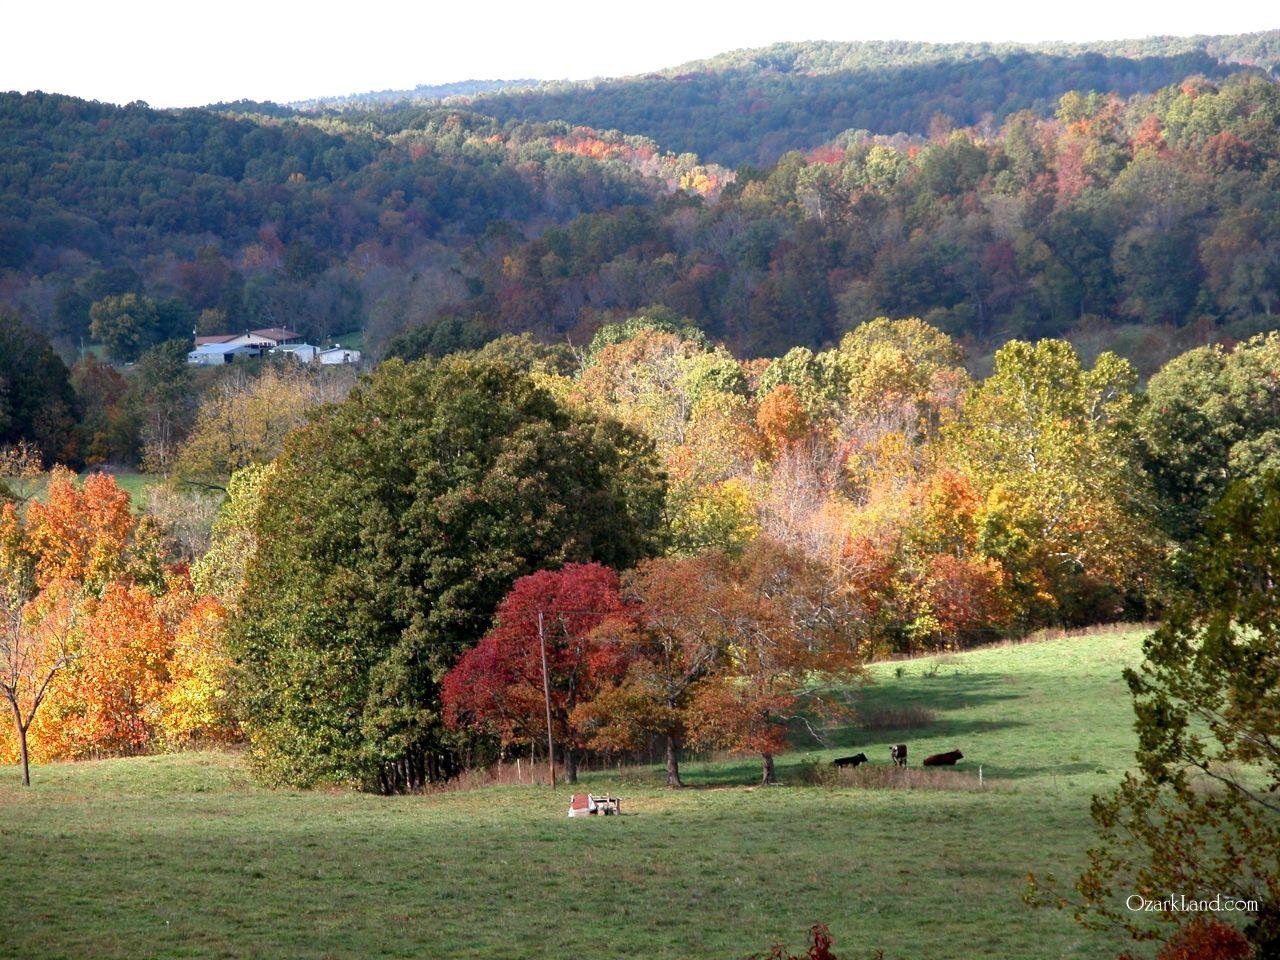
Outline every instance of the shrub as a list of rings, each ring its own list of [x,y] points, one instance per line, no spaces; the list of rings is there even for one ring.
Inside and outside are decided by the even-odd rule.
[[[747,960],[839,960],[830,950],[833,940],[828,929],[825,924],[815,924],[810,931],[810,942],[808,950],[801,956],[791,954],[782,944],[775,944],[769,953],[764,955],[754,954]]]
[[[1254,954],[1248,939],[1236,928],[1213,918],[1197,917],[1179,929],[1163,946],[1157,954],[1157,960],[1249,960]],[[1130,953],[1121,954],[1120,960],[1135,960]]]

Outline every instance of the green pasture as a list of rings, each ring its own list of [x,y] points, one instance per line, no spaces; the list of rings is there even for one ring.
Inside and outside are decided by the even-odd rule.
[[[890,958],[1100,958],[1119,954],[1122,942],[1082,930],[1061,912],[1029,910],[1019,900],[1028,870],[1072,876],[1091,837],[1089,796],[1116,782],[1134,750],[1129,700],[1118,671],[1138,656],[1140,633],[1106,633],[877,666],[874,684],[858,692],[859,707],[868,719],[912,710],[921,724],[911,729],[833,730],[829,748],[802,745],[778,761],[783,786],[758,787],[755,758],[686,764],[687,790],[666,791],[656,768],[586,774],[583,788],[622,794],[623,817],[565,819],[569,789],[514,785],[388,799],[342,791],[271,791],[252,785],[237,754],[199,753],[36,767],[29,791],[9,769],[0,782],[0,957],[515,958],[741,958],[782,940],[798,950],[811,923],[829,924],[841,959],[870,957],[879,948]],[[807,767],[859,749],[883,766],[894,742],[908,742],[913,768],[929,752],[960,748],[966,758],[939,790],[804,785]]]

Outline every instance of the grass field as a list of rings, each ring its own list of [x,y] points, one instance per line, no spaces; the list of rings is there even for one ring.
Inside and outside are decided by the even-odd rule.
[[[1027,870],[1071,876],[1091,838],[1088,799],[1113,784],[1132,757],[1131,708],[1118,670],[1137,658],[1140,634],[1129,632],[993,648],[953,657],[879,665],[861,704],[870,715],[904,707],[934,711],[932,723],[909,730],[840,730],[832,750],[798,750],[779,759],[784,786],[760,788],[756,760],[687,764],[688,790],[673,793],[659,787],[656,770],[586,775],[586,788],[621,792],[624,816],[567,820],[567,789],[514,785],[413,797],[384,798],[341,792],[272,792],[253,786],[235,754],[205,753],[36,767],[31,790],[21,789],[11,769],[0,780],[0,957],[77,957],[740,958],[782,939],[798,950],[811,923],[828,922],[841,959],[869,957],[877,947],[889,958],[1114,958],[1122,944],[1081,930],[1060,912],[1028,910],[1019,900]],[[908,741],[914,766],[927,753],[959,747],[967,758],[953,774],[960,789],[901,790],[800,786],[801,764],[863,749],[876,764],[887,764],[890,743]],[[987,787],[972,784],[980,763]]]
[[[161,479],[160,475],[123,471],[112,471],[114,477],[120,488],[129,493],[134,504],[140,509],[145,502],[145,487],[151,484],[158,483]]]
[[[160,482],[162,478],[159,474],[153,474],[111,469],[106,471],[113,475],[119,487],[129,494],[135,509],[141,510],[145,504],[145,487]],[[40,500],[45,498],[47,487],[47,475],[41,475],[26,492]],[[100,471],[87,471],[79,475],[82,480],[91,473]]]
[[[345,349],[364,350],[364,331],[359,330],[351,332],[337,335],[328,339],[333,343]]]

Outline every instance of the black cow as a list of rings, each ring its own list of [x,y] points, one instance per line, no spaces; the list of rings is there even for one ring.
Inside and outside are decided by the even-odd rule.
[[[832,765],[838,768],[843,768],[848,766],[857,767],[862,764],[868,762],[868,759],[864,752],[859,754],[845,757],[837,758],[832,761]]]
[[[907,744],[899,744],[895,746],[891,746],[891,758],[895,765],[905,767],[907,764]]]
[[[948,752],[929,756],[923,761],[923,765],[927,767],[932,766],[954,766],[959,760],[963,759],[963,753],[959,750],[953,750]]]

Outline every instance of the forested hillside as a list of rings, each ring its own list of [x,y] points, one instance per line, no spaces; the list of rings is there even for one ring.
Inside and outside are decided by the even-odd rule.
[[[1132,59],[1094,54],[1072,56],[1016,51],[1007,55],[848,68],[830,72],[815,72],[780,61],[682,73],[672,77],[660,75],[497,94],[476,99],[475,108],[501,119],[542,120],[556,118],[600,128],[641,132],[679,151],[693,152],[728,165],[770,165],[788,150],[812,148],[847,130],[923,135],[940,128],[1002,120],[1020,109],[1048,114],[1057,98],[1071,89],[1113,91],[1126,95],[1154,90],[1194,73],[1219,77],[1235,70],[1202,52]]]
[[[318,97],[293,103],[292,107],[303,109],[368,106],[406,101],[424,101],[441,100],[453,97],[466,97],[513,88],[530,88],[538,86],[541,81],[527,78],[508,80],[483,80],[475,79],[439,84],[419,85],[409,90],[386,90],[352,94]]]
[[[1065,95],[1051,119],[1020,112],[993,131],[964,130],[926,140],[847,137],[806,154],[789,153],[770,171],[743,171],[717,203],[681,202],[595,213],[496,255],[479,273],[483,291],[459,310],[508,330],[532,330],[553,338],[614,309],[663,303],[746,354],[777,353],[796,345],[816,347],[877,316],[919,316],[972,343],[1069,333],[1127,337],[1126,352],[1150,367],[1164,357],[1149,355],[1173,329],[1203,323],[1231,326],[1237,336],[1270,326],[1280,300],[1280,193],[1280,89],[1262,77],[1236,76],[1220,84],[1200,77],[1140,98]]]
[[[1278,33],[1229,38],[1186,38],[1028,49],[995,45],[794,44],[737,53],[640,79],[476,97],[469,109],[410,103],[313,111],[244,102],[207,110],[155,111],[141,104],[119,107],[44,94],[0,96],[0,306],[43,334],[69,359],[93,342],[126,363],[166,338],[284,324],[313,339],[360,331],[374,356],[408,329],[433,353],[510,331],[585,343],[599,325],[657,304],[688,318],[742,355],[778,354],[793,346],[821,347],[876,316],[923,316],[982,355],[1009,336],[1069,335],[1099,348],[1116,345],[1148,372],[1180,347],[1268,328],[1279,301],[1280,95],[1272,78]],[[704,138],[711,154],[751,157],[805,141],[770,165],[728,169],[671,149],[684,143],[643,137],[647,114]],[[522,116],[572,116],[578,105],[639,110],[598,119],[623,133]],[[880,116],[859,123],[840,116],[837,101]],[[760,110],[734,99],[749,77]],[[874,97],[847,82],[855,72],[877,86]]]
[[[417,109],[396,114],[393,131],[369,122],[219,114],[204,110],[156,111],[139,104],[117,107],[50,94],[6,94],[0,105],[0,302],[64,345],[102,337],[91,329],[91,305],[110,297],[139,293],[154,301],[131,348],[114,353],[128,361],[149,344],[189,333],[204,310],[208,331],[287,323],[312,338],[415,317],[410,301],[463,295],[454,253],[504,231],[533,233],[583,213],[645,202],[683,185],[709,191],[727,173],[699,168],[693,158],[674,158],[640,137],[599,138],[559,123],[499,127],[490,118]],[[378,320],[385,306],[395,318]]]
[[[1068,90],[1114,92],[1124,95],[1152,91],[1197,73],[1218,77],[1246,66],[1271,69],[1280,61],[1280,31],[1231,37],[1157,38],[1084,44],[937,44],[900,42],[782,43],[759,49],[732,52],[650,75],[616,80],[542,86],[534,90],[504,92],[477,99],[476,109],[500,119],[562,119],[605,129],[620,129],[652,137],[672,149],[691,152],[727,165],[774,163],[787,150],[812,148],[846,130],[864,130],[877,134],[925,134],[942,127],[997,122],[1022,109],[1048,115],[1057,99]]]

